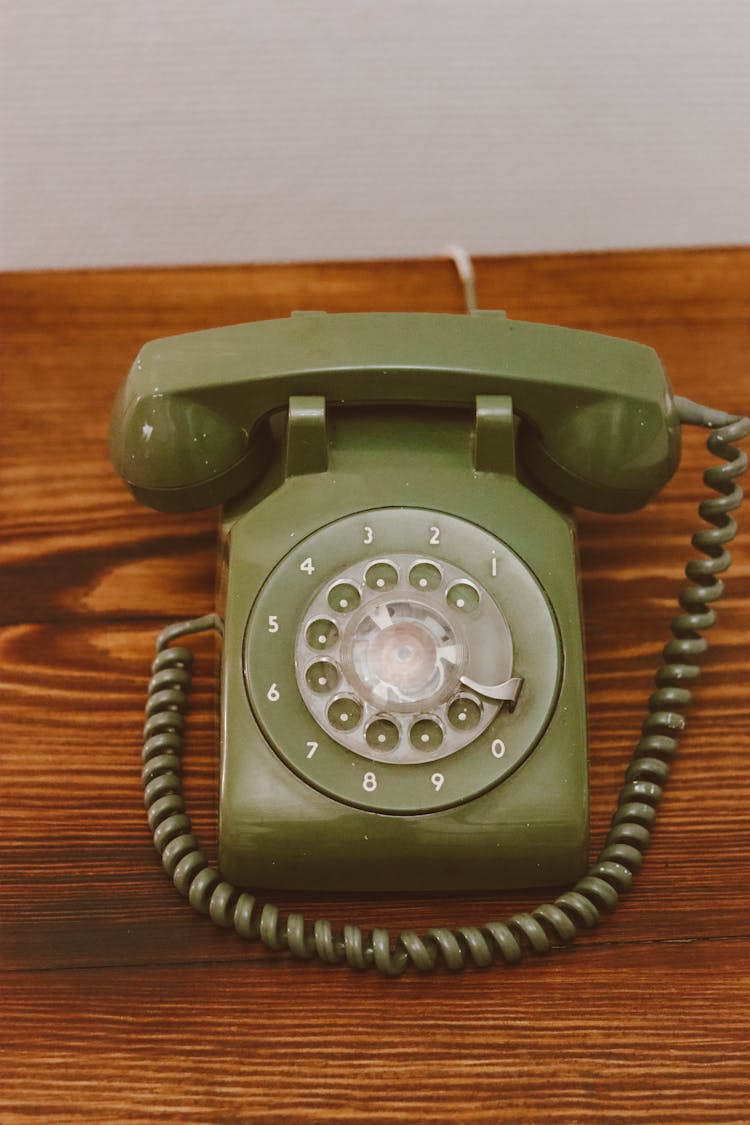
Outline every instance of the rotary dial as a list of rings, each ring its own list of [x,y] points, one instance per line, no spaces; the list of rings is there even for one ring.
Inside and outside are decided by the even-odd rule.
[[[317,723],[341,745],[368,759],[403,764],[432,761],[451,755],[481,735],[504,705],[514,706],[522,680],[511,677],[513,655],[510,629],[494,599],[463,571],[444,560],[400,553],[347,566],[317,591],[307,607],[295,641],[295,673],[303,701]],[[481,683],[491,670],[491,684]]]

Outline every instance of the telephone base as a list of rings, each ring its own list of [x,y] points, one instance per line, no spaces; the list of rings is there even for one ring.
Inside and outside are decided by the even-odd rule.
[[[328,471],[291,474],[265,498],[252,497],[225,513],[224,640],[219,858],[223,877],[250,888],[401,891],[509,889],[569,883],[585,871],[588,855],[587,735],[581,628],[573,519],[516,479],[511,458],[497,471],[476,471],[462,417],[438,419],[425,411],[371,411],[366,417],[350,411],[331,412]],[[434,675],[434,682],[416,709],[407,702],[420,676]],[[501,685],[522,680],[512,700],[502,698]]]

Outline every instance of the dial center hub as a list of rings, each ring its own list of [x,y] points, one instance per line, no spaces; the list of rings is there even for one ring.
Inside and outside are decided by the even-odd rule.
[[[400,624],[392,626],[375,637],[372,647],[372,665],[379,678],[398,689],[411,689],[423,687],[429,680],[434,671],[436,646],[428,634],[417,625]]]
[[[458,681],[466,648],[443,615],[430,605],[414,599],[397,599],[385,597],[372,602],[352,624],[344,639],[344,668],[364,696],[375,704],[412,710],[453,691]]]

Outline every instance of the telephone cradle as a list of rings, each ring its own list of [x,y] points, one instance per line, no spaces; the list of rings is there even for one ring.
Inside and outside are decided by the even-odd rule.
[[[222,505],[216,613],[167,627],[158,639],[146,714],[143,778],[148,819],[164,868],[193,906],[241,936],[300,957],[398,975],[410,964],[421,971],[508,962],[571,940],[616,905],[641,863],[681,731],[725,571],[747,456],[733,444],[750,434],[750,422],[675,397],[652,348],[588,332],[509,320],[503,313],[333,315],[313,312],[151,341],[141,350],[116,400],[109,441],[113,463],[139,501],[168,513]],[[715,495],[698,506],[704,525],[691,540],[705,557],[691,560],[638,743],[600,856],[589,863],[586,697],[573,505],[608,513],[629,512],[647,503],[678,468],[681,424],[707,426],[709,450],[721,460],[703,475]],[[357,891],[512,889],[572,885],[550,903],[500,922],[398,934],[286,915],[245,888]],[[173,640],[210,627],[222,634],[218,864],[213,866],[197,843],[182,796],[181,752],[193,654]]]

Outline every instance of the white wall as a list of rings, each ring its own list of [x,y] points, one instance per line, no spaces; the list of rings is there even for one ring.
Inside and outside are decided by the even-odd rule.
[[[750,242],[750,2],[744,0],[216,0],[0,0],[3,60],[0,81],[0,268],[430,255],[456,240],[477,254],[586,248]]]

